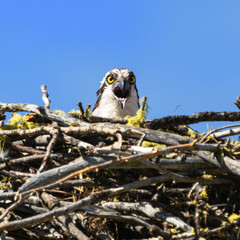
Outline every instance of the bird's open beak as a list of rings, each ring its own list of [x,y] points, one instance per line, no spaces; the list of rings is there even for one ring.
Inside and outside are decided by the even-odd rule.
[[[124,108],[127,100],[130,93],[130,85],[128,81],[129,80],[127,80],[123,78],[124,79],[120,79],[120,80],[116,85],[113,91],[114,92],[114,96],[115,98],[119,103],[122,109]]]

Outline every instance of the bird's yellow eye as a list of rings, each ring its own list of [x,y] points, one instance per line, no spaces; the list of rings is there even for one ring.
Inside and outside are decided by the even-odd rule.
[[[114,82],[114,78],[112,76],[108,76],[110,77],[107,77],[107,81],[110,85],[111,84]]]
[[[130,83],[133,84],[135,83],[135,78],[136,77],[132,76],[130,78]]]

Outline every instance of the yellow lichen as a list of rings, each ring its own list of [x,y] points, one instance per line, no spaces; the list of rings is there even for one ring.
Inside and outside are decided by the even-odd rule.
[[[79,118],[82,118],[82,112],[79,110],[72,109],[72,110],[67,113],[69,114],[72,115],[70,114],[78,115]]]
[[[202,234],[208,232],[206,231],[210,231],[209,230],[208,226],[207,228],[200,228],[200,233]]]
[[[73,114],[81,114],[81,111],[79,110],[72,109],[72,110],[67,113],[70,114],[72,113]]]
[[[145,119],[146,114],[145,111],[144,111],[140,108],[137,112],[135,116],[131,117],[127,116],[125,117],[128,121],[127,125],[132,126],[141,127],[142,124]]]
[[[32,129],[41,125],[42,124],[31,122],[26,121],[28,120],[28,116],[26,115],[22,118],[22,122],[26,124],[26,126],[28,129]]]
[[[224,153],[224,149],[222,148],[220,148],[220,155],[222,159],[224,158],[225,154]]]
[[[208,216],[208,212],[204,210],[203,209],[202,214],[206,216],[207,214]]]
[[[203,199],[208,200],[208,195],[207,194],[206,187],[201,191],[200,195]]]
[[[19,124],[20,125],[22,120],[22,116],[20,114],[14,113],[11,119],[9,120],[11,125],[17,127],[15,128],[19,128]]]
[[[0,190],[6,190],[11,188],[9,187],[4,184],[0,184]]]
[[[108,136],[106,139],[109,141],[113,142],[115,140],[113,136]]]
[[[227,152],[231,152],[231,150],[229,148],[225,147],[222,148]]]
[[[175,234],[179,232],[175,229],[173,228],[169,230],[172,232],[170,233]]]
[[[196,207],[197,209],[200,205],[195,198],[192,202]]]
[[[205,178],[212,179],[214,177],[212,175],[208,174],[203,174],[202,177]]]
[[[7,136],[5,135],[1,135],[0,138],[0,150],[3,150],[4,149],[4,145],[7,140]]]
[[[232,214],[228,217],[228,221],[231,223],[232,223],[238,220],[240,216],[240,215],[234,213]]]
[[[21,114],[14,113],[12,116],[11,120],[10,118],[9,121],[10,123],[7,124],[0,128],[1,130],[5,130],[20,129],[31,129],[41,125],[41,124],[30,122],[26,121],[29,119],[27,115],[23,116],[19,115]]]
[[[94,181],[95,179],[94,178],[86,177],[84,178],[87,180]]]
[[[56,113],[62,113],[66,114],[64,111],[60,110],[55,110]]]
[[[135,116],[129,117],[131,116],[127,116],[124,118],[129,120],[128,121],[127,125],[132,126],[141,127],[141,126],[147,115],[149,108],[149,107],[145,100],[145,97],[144,97],[140,99],[140,104],[143,105],[144,103],[144,110],[142,105],[141,108],[137,111]]]
[[[208,204],[210,203],[206,203],[205,205],[207,210],[210,210],[211,208],[212,207]]]
[[[84,117],[89,121],[91,121],[92,113],[90,108],[87,108],[84,113]]]
[[[142,146],[145,147],[151,147],[162,148],[166,148],[166,145],[162,144],[158,144],[153,142],[145,141],[143,141]]]
[[[197,135],[196,134],[193,129],[189,128],[191,127],[185,126],[187,127],[189,136],[193,138]]]
[[[228,224],[226,221],[222,221],[221,226],[224,226]]]
[[[166,129],[162,129],[161,128],[157,129],[157,131],[171,133],[176,133],[174,131]]]
[[[144,147],[153,147],[155,143],[154,142],[144,141],[142,143],[143,148]]]
[[[1,178],[1,182],[4,182],[2,183],[10,181],[11,178],[6,176],[1,175],[2,179]]]

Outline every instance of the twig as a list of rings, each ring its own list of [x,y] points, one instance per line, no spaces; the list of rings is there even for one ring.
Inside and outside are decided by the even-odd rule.
[[[84,116],[84,110],[82,104],[82,102],[78,102],[77,104],[81,113],[81,116]]]
[[[46,183],[48,183],[54,179],[54,184],[65,181],[72,178],[77,175],[86,173],[90,172],[109,167],[114,164],[115,160],[119,163],[130,162],[140,160],[144,161],[147,158],[154,158],[163,154],[166,154],[176,150],[177,148],[179,151],[183,150],[187,150],[193,147],[193,144],[185,144],[169,147],[150,153],[141,154],[130,156],[123,157],[119,159],[115,157],[113,158],[108,158],[111,160],[107,161],[103,159],[97,158],[102,162],[96,165],[93,165],[93,162],[88,162],[84,164],[83,160],[79,165],[79,161],[70,165],[62,167],[61,174],[63,175],[59,176],[59,169],[54,169],[56,175],[55,177],[52,170],[42,173],[40,177],[42,181],[40,183],[38,180],[39,176],[35,176],[32,181],[30,181],[23,185],[20,192],[22,193],[26,191],[33,191],[28,189],[30,189],[41,186],[46,186]],[[156,166],[157,169],[164,173],[168,174],[168,171]],[[57,183],[56,178],[60,179]],[[144,162],[147,164],[151,164],[152,163]],[[89,158],[90,161],[94,158]],[[65,169],[65,174],[63,173]],[[84,165],[84,169],[82,169]],[[76,169],[80,168],[80,170]]]
[[[142,104],[142,107],[141,107],[144,112],[146,106],[147,96],[144,96]]]
[[[57,126],[57,122],[56,124],[53,128],[52,133],[52,138],[49,143],[47,147],[45,156],[44,157],[41,165],[38,171],[38,174],[43,171],[46,166],[48,160],[51,154],[51,152],[57,141],[59,134],[59,128]]]
[[[216,134],[212,134],[220,130],[227,129],[225,128],[239,127],[240,125],[240,124],[231,124],[233,125],[229,125],[221,127],[215,129],[210,131],[204,135],[204,136],[200,141],[200,143],[204,141],[207,137],[211,135],[215,138],[219,138],[221,137],[214,135]],[[231,135],[235,135],[233,134],[235,133],[231,134]],[[240,129],[238,129],[239,130],[240,132]],[[230,135],[225,135],[228,136]]]
[[[146,159],[156,158],[157,157],[164,154],[168,154],[177,150],[180,151],[184,151],[194,149],[205,149],[205,147],[216,151],[220,147],[217,145],[203,144],[199,144],[195,143],[195,145],[191,143],[192,144],[185,144],[174,146],[167,147],[154,152],[148,153],[138,154],[130,156],[122,157],[120,160],[116,157],[105,157],[104,159],[99,157],[90,157],[86,160],[81,158],[81,162],[78,161],[72,164],[44,172],[41,175],[33,177],[31,180],[23,185],[20,192],[29,191],[27,190],[33,189],[37,187],[45,186],[50,183],[54,182],[54,185],[58,181],[65,181],[72,178],[77,175],[86,173],[90,172],[109,167],[117,162],[119,163],[140,161],[141,160],[147,165],[157,169],[165,174],[170,174],[169,171],[162,168],[147,161],[144,161]],[[236,164],[240,164],[235,161],[233,162],[229,162],[229,166]],[[99,164],[95,165],[97,160]],[[59,176],[59,170],[62,173]],[[174,178],[178,178],[176,174]],[[42,179],[40,182],[38,178]]]
[[[6,164],[6,160],[4,163],[0,164],[0,170],[6,168],[8,164],[9,165],[21,164],[26,163],[38,160],[42,160],[44,158],[45,154],[41,154],[37,155],[32,155],[24,157],[8,160]],[[63,157],[63,154],[51,154],[49,157],[52,159],[59,159]]]
[[[240,176],[240,162],[232,159],[226,156],[222,157],[221,156],[217,156],[216,154],[203,151],[193,151],[193,153],[202,158],[208,162],[209,162],[220,168],[224,169],[225,171],[230,172],[239,176]]]
[[[42,99],[45,104],[45,108],[47,109],[50,109],[50,102],[52,102],[48,99],[49,95],[47,91],[47,86],[46,85],[42,85],[41,88],[42,94],[43,92]]]
[[[21,197],[23,198],[20,198],[14,203],[4,211],[0,217],[0,222],[5,218],[8,213],[21,204],[26,197]],[[1,222],[0,224],[1,226]]]
[[[18,177],[31,177],[35,176],[35,174],[27,173],[16,171],[10,170],[10,173],[16,175]]]
[[[91,115],[90,117],[91,105],[92,104],[88,104],[84,112],[85,119],[90,119]]]
[[[89,240],[89,238],[81,231],[74,225],[70,218],[64,215],[63,216],[59,216],[58,219],[69,231],[73,237],[79,240]],[[49,209],[53,210],[58,208],[59,202],[56,197],[53,196],[45,192],[44,191],[41,195],[41,197],[44,201],[46,205],[47,205]]]
[[[178,228],[180,228],[184,231],[192,231],[192,227],[179,218],[168,213],[161,211],[157,209],[153,208],[153,206],[146,202],[129,203],[123,202],[108,202],[106,203],[102,203],[97,205],[97,206],[114,210],[140,213],[154,219],[160,219],[169,223],[170,224],[172,224]]]
[[[234,102],[236,106],[240,109],[240,96],[238,96],[236,101]]]
[[[137,146],[141,146],[143,141],[145,137],[145,134],[143,134],[141,138],[139,140]]]
[[[226,137],[230,136],[234,136],[235,135],[240,134],[240,128],[235,128],[237,129],[231,129],[224,131],[212,134],[211,136],[217,139]]]
[[[3,230],[8,230],[8,231],[17,229],[30,226],[51,220],[53,217],[57,217],[76,210],[88,205],[98,202],[106,198],[108,198],[128,191],[134,188],[137,188],[150,185],[150,184],[162,181],[168,179],[168,178],[161,176],[159,177],[155,177],[155,178],[138,181],[118,187],[119,188],[112,188],[100,191],[101,192],[91,194],[91,195],[75,202],[70,204],[66,207],[66,206],[58,208],[59,209],[49,211],[49,212],[26,218],[22,220],[18,220],[7,223],[0,223],[0,231]]]
[[[21,145],[20,144],[12,143],[12,146],[17,149],[23,152],[26,152],[32,154],[44,154],[45,152],[41,150],[35,149],[34,148]]]
[[[6,118],[5,114],[4,116],[5,112],[6,111],[0,111],[0,127],[4,126],[4,122]]]
[[[195,239],[198,240],[200,235],[200,215],[201,211],[200,209],[196,209],[195,212],[194,218],[195,228],[194,226],[195,232]]]
[[[165,232],[155,225],[152,225],[150,224],[145,221],[141,220],[141,218],[133,216],[134,215],[122,215],[115,211],[109,211],[108,209],[104,209],[98,208],[94,206],[87,206],[82,208],[86,213],[88,215],[95,216],[103,218],[109,218],[118,221],[124,222],[130,224],[139,225],[143,226],[147,228],[151,235],[156,236],[160,235],[161,236],[165,237],[165,239],[169,239],[170,237],[170,233]]]

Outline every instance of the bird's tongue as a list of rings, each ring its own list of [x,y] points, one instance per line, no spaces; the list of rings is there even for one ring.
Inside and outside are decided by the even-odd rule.
[[[126,90],[124,87],[125,90],[122,90],[122,88],[118,86],[116,87],[115,87],[114,91],[114,95],[115,97],[118,101],[119,102],[122,109],[124,108],[127,100],[127,98],[129,95],[130,90],[127,86]]]
[[[121,103],[124,103],[126,100],[126,98],[118,98]]]
[[[124,109],[126,102],[127,98],[118,98],[118,102],[119,102],[122,109]]]

